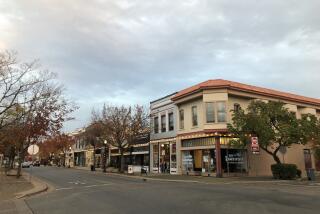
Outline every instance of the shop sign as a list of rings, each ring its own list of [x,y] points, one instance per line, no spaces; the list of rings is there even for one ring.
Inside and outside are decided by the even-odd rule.
[[[258,137],[251,137],[251,150],[253,154],[258,154],[260,153],[260,149],[258,141]]]
[[[192,156],[190,155],[186,155],[188,156],[184,156],[183,161],[188,162],[192,162],[193,160]]]
[[[225,158],[226,162],[231,163],[238,163],[236,164],[241,163],[243,162],[243,158],[241,154],[239,153],[235,153],[233,154],[229,154],[225,156]]]

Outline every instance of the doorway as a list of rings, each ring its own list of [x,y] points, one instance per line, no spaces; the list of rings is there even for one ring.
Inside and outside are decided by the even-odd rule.
[[[310,149],[304,149],[304,155],[305,169],[308,170],[306,169],[311,169],[312,167],[312,160],[311,153]]]

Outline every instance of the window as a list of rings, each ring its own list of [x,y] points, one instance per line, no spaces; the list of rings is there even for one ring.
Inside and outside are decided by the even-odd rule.
[[[184,110],[180,110],[179,113],[179,125],[180,129],[184,129]]]
[[[224,102],[217,102],[217,116],[218,122],[226,122],[226,103]]]
[[[159,124],[158,117],[154,117],[154,133],[158,133],[159,129]]]
[[[197,111],[197,106],[193,106],[192,109],[192,125],[194,126],[198,126],[198,122]]]
[[[214,123],[215,121],[214,105],[214,103],[210,102],[211,103],[206,103],[206,122],[209,123]]]
[[[236,103],[234,105],[234,113],[238,113],[241,109],[241,108],[240,104]]]
[[[162,115],[161,118],[161,132],[166,132],[166,115]]]
[[[174,129],[174,117],[173,113],[169,113],[168,115],[169,125],[169,131],[173,131]]]
[[[153,167],[157,167],[155,168],[159,167],[159,155],[158,157],[159,152],[159,148],[158,144],[154,145],[153,146]]]

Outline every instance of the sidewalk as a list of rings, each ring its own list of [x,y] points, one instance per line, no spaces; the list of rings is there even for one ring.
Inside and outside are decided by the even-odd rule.
[[[22,198],[36,194],[47,190],[48,186],[42,181],[34,177],[33,176],[30,181],[30,175],[26,173],[22,173],[22,176],[18,179],[13,175],[17,172],[12,172],[10,177],[4,174],[3,168],[0,168],[0,214],[9,213],[16,214],[23,213],[27,214],[32,213]]]
[[[289,180],[277,180],[270,176],[264,177],[250,177],[246,176],[236,177],[227,177],[217,178],[213,176],[210,177],[206,176],[196,176],[164,174],[149,174],[145,175],[137,174],[132,174],[113,172],[109,169],[106,174],[110,176],[119,176],[131,178],[136,179],[140,179],[153,181],[176,182],[189,183],[212,184],[245,184],[277,184],[286,185],[307,186],[311,186],[320,187],[320,180],[318,176],[316,181],[309,181],[305,179]],[[90,171],[90,167],[74,167],[73,169],[85,170]],[[96,168],[96,172],[102,172],[102,168]]]
[[[11,176],[7,176],[5,175],[3,170],[1,168],[0,170],[0,193],[1,191],[0,197],[0,201],[2,200],[6,200],[15,198],[16,194],[20,193],[21,192],[30,190],[34,187],[32,183],[29,181],[29,177],[25,174],[24,174],[18,179],[11,173],[12,174]]]

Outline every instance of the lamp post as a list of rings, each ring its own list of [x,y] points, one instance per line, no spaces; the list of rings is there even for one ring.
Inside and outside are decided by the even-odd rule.
[[[107,147],[106,149],[107,145],[107,140],[104,140],[104,155],[103,168],[103,172],[106,173],[106,151]]]
[[[72,150],[72,147],[70,145],[69,149],[69,152],[68,157],[69,155],[68,160],[68,168],[72,167],[71,166]]]

